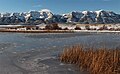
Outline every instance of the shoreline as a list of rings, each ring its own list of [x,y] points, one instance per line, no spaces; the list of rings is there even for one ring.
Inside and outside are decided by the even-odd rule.
[[[75,31],[69,30],[0,30],[0,32],[4,32],[17,33],[73,33]]]
[[[102,30],[8,30],[2,29],[4,30],[0,30],[0,32],[4,32],[17,33],[80,33],[78,32],[83,33],[120,33],[120,31],[116,31]]]
[[[81,32],[94,33],[120,33],[120,31],[115,31],[103,30],[74,30],[74,32]]]

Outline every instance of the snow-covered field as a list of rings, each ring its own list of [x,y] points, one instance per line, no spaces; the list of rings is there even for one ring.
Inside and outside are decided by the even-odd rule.
[[[75,32],[120,32],[119,28],[120,30],[120,24],[94,24],[96,25],[88,24],[81,24],[71,25],[63,24],[59,24],[59,25],[62,29],[67,28],[74,31]],[[75,30],[75,27],[78,27],[82,30]],[[88,30],[87,31],[86,26],[89,26],[90,30]],[[103,28],[104,27],[106,28]],[[102,28],[104,29],[101,29]],[[112,29],[114,30],[111,30]]]

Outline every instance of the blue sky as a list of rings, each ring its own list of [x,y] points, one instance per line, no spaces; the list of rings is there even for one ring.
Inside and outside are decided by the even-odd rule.
[[[1,13],[10,12],[28,12],[30,10],[38,10],[45,9],[49,9],[54,13],[65,13],[70,12],[75,10],[76,11],[81,11],[88,10],[93,11],[102,9],[105,10],[109,10],[113,11],[117,13],[120,13],[120,0],[0,0],[0,11]]]

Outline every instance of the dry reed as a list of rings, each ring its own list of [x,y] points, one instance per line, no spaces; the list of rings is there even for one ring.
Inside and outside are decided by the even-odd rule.
[[[90,72],[92,74],[119,74],[120,72],[120,49],[114,49],[114,50],[102,48],[100,49],[95,49],[95,50],[92,48],[84,49],[84,47],[79,45],[75,46],[74,46],[70,48],[65,49],[61,55],[60,58],[61,61],[66,63],[75,64],[79,66],[81,70]]]

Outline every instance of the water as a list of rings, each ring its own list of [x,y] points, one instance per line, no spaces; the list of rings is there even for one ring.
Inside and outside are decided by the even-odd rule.
[[[60,73],[67,74],[84,74],[80,72],[79,69],[74,67],[74,65],[64,64],[60,62],[58,58],[60,53],[62,52],[64,48],[71,46],[71,45],[80,44],[90,47],[95,46],[93,47],[99,48],[103,47],[110,48],[120,48],[120,34],[115,34],[105,33],[107,34],[101,33],[103,34],[97,33],[58,33],[51,34],[45,33],[41,33],[43,34],[37,33],[32,34],[30,33],[0,33],[0,73],[3,74],[62,74]]]

